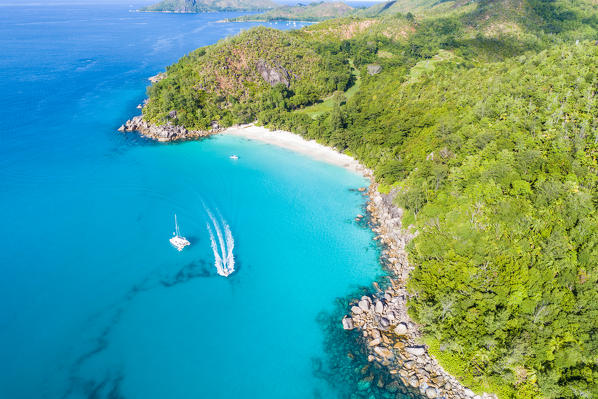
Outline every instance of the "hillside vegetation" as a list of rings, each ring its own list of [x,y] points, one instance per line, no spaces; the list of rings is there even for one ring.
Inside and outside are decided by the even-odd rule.
[[[474,2],[452,2],[440,13],[438,3],[415,2],[398,14],[345,17],[320,23],[291,33],[259,28],[193,53],[168,69],[168,78],[151,87],[144,117],[158,123],[168,121],[202,129],[216,119],[222,126],[255,120],[267,126],[290,130],[352,154],[373,170],[383,190],[395,190],[397,205],[405,209],[404,226],[418,231],[408,250],[415,268],[408,283],[413,296],[410,303],[411,315],[422,324],[426,342],[443,366],[477,391],[496,392],[500,398],[598,398],[598,187],[598,111],[596,93],[598,86],[598,17],[596,1],[532,0],[483,0]]]
[[[312,103],[337,90],[345,90],[352,77],[347,58],[315,43],[300,39],[296,34],[260,27],[222,41],[215,45],[196,50],[167,69],[167,78],[149,88],[149,102],[144,109],[144,117],[155,124],[169,120],[169,113],[175,109],[177,113],[174,122],[196,130],[206,129],[215,121],[224,126],[253,121],[258,113],[274,111],[282,100],[288,108],[296,108]]]
[[[332,18],[340,17],[353,12],[354,8],[342,2],[318,2],[320,3],[301,4],[294,6],[282,6],[262,14],[241,16],[233,19],[230,21],[317,21],[321,21]]]

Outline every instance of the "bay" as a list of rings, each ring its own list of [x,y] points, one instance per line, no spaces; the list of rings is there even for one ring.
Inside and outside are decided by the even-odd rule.
[[[382,274],[371,231],[354,223],[354,215],[363,213],[364,197],[354,189],[368,183],[362,178],[345,170],[273,146],[227,136],[176,144],[160,144],[115,130],[123,121],[139,112],[135,106],[143,101],[148,78],[190,51],[256,25],[217,22],[235,13],[179,15],[130,12],[136,4],[58,4],[50,6],[0,6],[0,241],[0,396],[8,398],[190,398],[278,398],[335,397],[340,394],[313,367],[326,353],[322,314],[333,310],[336,298],[343,298]],[[207,225],[210,221],[208,211],[233,233],[236,271],[228,279],[217,275]],[[191,246],[180,253],[169,245],[175,212]],[[284,29],[292,26],[280,23],[266,25]],[[239,154],[239,161],[228,159],[231,154]]]

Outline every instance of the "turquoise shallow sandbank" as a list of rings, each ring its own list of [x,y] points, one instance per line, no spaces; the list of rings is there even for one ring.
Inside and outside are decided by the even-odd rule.
[[[0,397],[15,399],[44,398],[335,398],[349,395],[347,388],[330,383],[340,371],[329,369],[331,333],[342,333],[340,322],[328,324],[338,298],[345,298],[382,275],[371,231],[355,223],[354,216],[363,212],[365,198],[355,189],[368,183],[357,174],[272,145],[232,136],[218,136],[198,142],[158,144],[131,134],[118,134],[115,129],[135,112],[145,93],[148,78],[193,49],[255,25],[251,23],[216,23],[237,13],[185,15],[133,13],[128,5],[3,6],[0,15],[0,120],[3,127],[0,132],[0,272]],[[228,279],[217,275],[209,235],[207,210],[230,227],[235,243],[235,271]],[[192,244],[180,253],[169,244],[175,211],[183,234]]]

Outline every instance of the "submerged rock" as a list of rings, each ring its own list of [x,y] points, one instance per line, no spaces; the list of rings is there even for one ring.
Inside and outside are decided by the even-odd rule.
[[[370,388],[372,382],[366,379],[363,379],[359,381],[357,385],[359,391],[364,391]]]
[[[353,320],[349,317],[345,316],[342,320],[342,324],[344,329],[346,330],[350,330],[354,329],[354,327]]]

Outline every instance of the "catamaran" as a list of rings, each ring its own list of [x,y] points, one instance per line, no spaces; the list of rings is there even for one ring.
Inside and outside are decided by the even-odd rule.
[[[175,219],[175,232],[173,233],[173,237],[169,240],[172,245],[179,251],[182,251],[184,247],[190,245],[190,243],[186,238],[181,236],[180,233],[179,227],[177,222],[176,213],[174,217]]]

